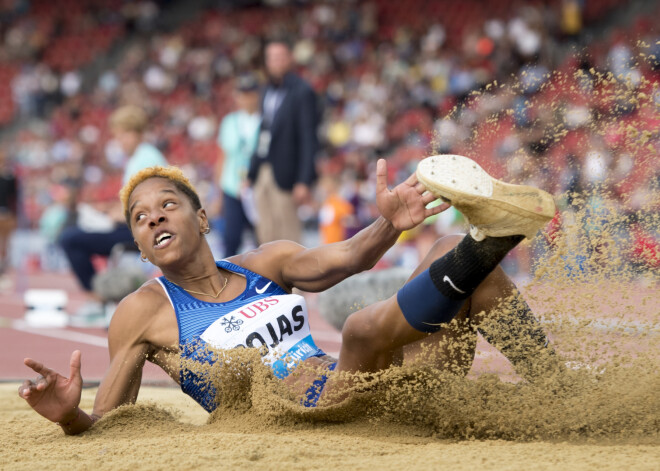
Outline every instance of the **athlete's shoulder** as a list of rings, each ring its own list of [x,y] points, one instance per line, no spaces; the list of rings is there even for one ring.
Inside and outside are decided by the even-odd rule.
[[[134,292],[126,296],[118,305],[110,323],[109,335],[117,334],[124,335],[129,332],[145,332],[153,320],[157,318],[156,314],[169,302],[167,297],[162,288],[156,280],[149,280]]]
[[[168,302],[168,299],[162,287],[157,279],[151,279],[147,281],[135,291],[124,299],[131,299],[131,302],[140,303],[147,303],[156,305],[162,302]]]

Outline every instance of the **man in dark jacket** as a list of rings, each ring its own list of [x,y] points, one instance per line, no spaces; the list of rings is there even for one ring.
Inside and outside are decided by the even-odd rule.
[[[315,157],[318,146],[317,135],[318,115],[315,93],[309,84],[292,72],[292,55],[288,44],[275,40],[267,45],[265,51],[265,63],[269,81],[262,98],[262,122],[256,151],[252,158],[247,178],[253,185],[255,203],[258,215],[256,230],[259,243],[282,239],[300,242],[302,225],[297,213],[297,207],[310,199],[310,187],[315,178]]]

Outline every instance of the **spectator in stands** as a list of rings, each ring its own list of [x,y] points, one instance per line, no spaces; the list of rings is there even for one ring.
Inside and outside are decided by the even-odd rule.
[[[340,180],[338,176],[332,175],[325,175],[320,180],[319,187],[323,201],[319,213],[319,228],[322,244],[328,244],[342,241],[347,239],[347,227],[353,223],[354,215],[354,210],[353,205],[342,196],[340,192]]]
[[[106,143],[105,133],[87,132],[101,126],[110,103],[139,102],[155,111],[150,128],[155,140],[168,148],[171,161],[190,165],[205,189],[211,184],[217,152],[215,114],[222,117],[228,112],[230,83],[237,71],[255,68],[261,50],[259,42],[269,35],[298,35],[291,56],[305,78],[324,97],[323,155],[336,164],[366,169],[378,156],[386,157],[393,173],[402,176],[410,159],[438,152],[471,155],[517,180],[582,189],[581,173],[593,137],[604,134],[595,124],[603,119],[640,132],[648,142],[641,144],[626,133],[610,163],[619,169],[626,153],[633,168],[622,179],[610,178],[602,182],[605,190],[611,189],[629,212],[648,191],[635,181],[654,161],[644,155],[646,147],[658,146],[656,107],[660,102],[659,81],[658,5],[629,32],[623,23],[613,30],[605,15],[626,8],[625,1],[585,2],[581,0],[559,0],[551,2],[522,2],[506,9],[501,2],[449,2],[438,16],[438,2],[405,2],[287,2],[278,8],[249,7],[243,1],[220,11],[210,5],[195,21],[180,23],[131,45],[100,79],[94,92],[81,86],[87,54],[70,54],[59,41],[73,29],[92,39],[98,21],[89,11],[88,1],[81,1],[61,29],[35,20],[49,11],[31,7],[8,21],[2,52],[9,60],[0,70],[0,125],[25,112],[28,118],[44,118],[38,126],[20,127],[7,146],[20,166],[25,224],[34,228],[49,199],[42,196],[49,177],[62,184],[79,167],[80,179],[103,186],[96,160]],[[85,41],[98,56],[137,21],[133,6],[103,19],[114,29],[107,42]],[[371,183],[355,181],[354,186],[366,190],[350,201],[361,201],[355,217],[362,226],[374,219]],[[603,28],[603,38],[591,42],[575,58],[572,43],[585,40],[584,31]],[[624,77],[616,83],[604,83],[597,77],[613,72]],[[565,154],[574,155],[575,169],[564,169]],[[273,141],[294,142],[276,132]],[[85,154],[85,167],[79,164],[78,152]],[[284,166],[295,168],[295,158]]]
[[[8,247],[10,238],[16,227],[17,203],[17,185],[16,178],[7,157],[6,153],[0,149],[0,277],[4,274],[9,265],[8,258]]]
[[[161,152],[153,145],[142,140],[148,124],[148,118],[144,110],[136,106],[129,105],[120,108],[113,113],[110,118],[110,125],[114,136],[122,149],[129,158],[126,164],[123,177],[123,183],[125,184],[133,174],[146,167],[168,165]]]
[[[251,157],[256,149],[260,123],[259,106],[259,83],[254,75],[245,75],[237,79],[235,95],[237,110],[225,116],[221,123],[218,138],[218,142],[221,152],[221,156],[218,160],[216,170],[222,193],[222,214],[224,218],[224,227],[223,238],[225,253],[225,257],[232,256],[237,253],[241,243],[244,230],[253,228],[250,216],[251,209],[244,206],[253,204],[247,195],[243,194],[246,188],[245,183]]]
[[[117,201],[111,206],[100,210],[87,205],[78,205],[78,225],[63,230],[59,242],[80,284],[86,293],[88,300],[70,320],[71,325],[85,327],[107,325],[107,317],[102,300],[92,291],[92,279],[96,273],[91,257],[97,255],[108,256],[116,244],[133,244],[133,237],[124,220],[121,207]],[[127,182],[133,174],[144,168],[155,166],[167,165],[167,161],[156,147],[143,141],[143,136],[148,124],[148,117],[142,108],[130,105],[118,109],[110,116],[110,126],[114,136],[124,153],[129,157],[124,168],[123,183]],[[92,218],[96,223],[90,224]]]
[[[297,213],[297,207],[310,200],[310,187],[315,179],[315,158],[318,146],[317,137],[318,114],[315,93],[309,84],[292,72],[292,56],[290,46],[282,41],[272,41],[265,48],[265,63],[269,81],[262,98],[262,120],[257,149],[251,161],[248,178],[253,185],[256,206],[259,219],[257,226],[257,236],[260,244],[281,238],[300,242],[302,225]]]
[[[74,192],[66,185],[55,184],[48,190],[50,203],[44,210],[40,217],[38,222],[39,232],[45,241],[46,245],[46,250],[42,252],[41,267],[47,270],[58,269],[64,261],[63,253],[56,248],[61,231],[66,227],[71,215],[71,200]]]

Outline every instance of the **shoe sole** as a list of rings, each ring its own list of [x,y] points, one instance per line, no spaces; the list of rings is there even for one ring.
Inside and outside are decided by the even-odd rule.
[[[481,238],[485,236],[498,237],[520,234],[529,239],[533,238],[541,228],[555,216],[556,208],[553,197],[545,191],[529,186],[504,183],[492,177],[475,162],[466,157],[458,155],[435,155],[422,160],[417,167],[416,175],[419,181],[435,196],[451,204],[462,213],[477,230],[472,235]],[[501,218],[495,217],[493,211],[500,211]],[[506,224],[501,223],[506,218]]]

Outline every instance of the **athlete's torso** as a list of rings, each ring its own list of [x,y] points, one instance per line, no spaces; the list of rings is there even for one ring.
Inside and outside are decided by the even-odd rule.
[[[169,299],[176,315],[182,364],[188,361],[207,363],[214,361],[207,348],[226,349],[241,347],[261,347],[263,351],[263,360],[271,366],[275,375],[284,379],[298,362],[314,356],[320,356],[324,353],[315,345],[310,334],[306,303],[302,296],[290,294],[273,281],[242,267],[223,260],[215,263],[218,267],[245,277],[246,285],[242,293],[228,302],[216,303],[202,301],[192,296],[179,286],[162,277],[158,279]],[[214,395],[206,380],[193,372],[181,370],[180,379],[181,388],[209,411],[215,408]]]

